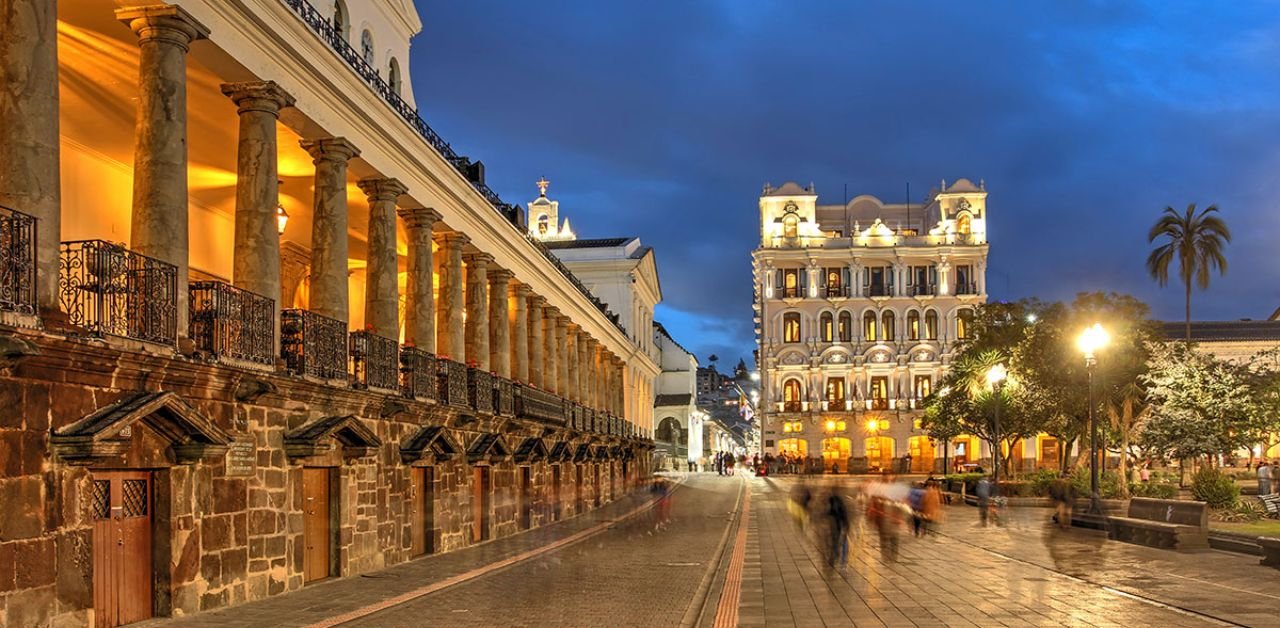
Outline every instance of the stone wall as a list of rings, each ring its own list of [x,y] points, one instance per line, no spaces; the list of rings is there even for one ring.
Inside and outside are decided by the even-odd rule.
[[[321,466],[336,469],[336,575],[353,576],[412,558],[411,466],[432,465],[435,491],[435,550],[452,551],[472,544],[471,471],[465,448],[482,433],[498,433],[512,451],[526,437],[583,442],[610,437],[584,435],[503,417],[471,416],[468,410],[190,360],[159,351],[123,350],[113,343],[0,328],[0,428],[0,626],[90,625],[93,611],[93,517],[89,507],[94,469],[147,469],[153,477],[154,609],[157,615],[184,615],[298,590],[303,584],[303,466]],[[70,464],[51,451],[50,434],[137,391],[172,391],[233,438],[254,445],[248,464],[228,465],[227,455],[180,464],[168,437],[144,422],[135,423],[121,455],[86,466]],[[352,415],[382,443],[367,457],[345,456],[341,447],[303,458],[286,455],[285,432],[319,418]],[[519,532],[519,465],[509,459],[492,462],[491,539]],[[459,453],[450,459],[403,462],[399,445],[425,426],[443,426]],[[532,527],[552,519],[552,463],[530,463]],[[593,486],[595,461],[583,465],[584,505],[590,510],[600,489],[606,502],[625,492],[619,479],[615,495],[608,492],[608,470],[601,470],[602,487]],[[561,518],[574,517],[575,464],[565,461],[561,467]],[[648,474],[647,451],[641,448],[630,463],[635,479]],[[606,462],[619,472],[620,462]]]

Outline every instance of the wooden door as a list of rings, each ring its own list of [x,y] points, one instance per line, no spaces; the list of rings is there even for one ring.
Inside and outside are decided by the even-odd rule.
[[[560,486],[562,473],[560,463],[552,466],[552,495],[550,512],[552,521],[560,521],[562,509],[561,506],[561,491]]]
[[[575,477],[574,496],[575,500],[574,509],[574,514],[580,514],[584,508],[584,495],[583,491],[584,475],[583,466],[579,463],[575,463]]]
[[[603,501],[602,491],[603,493],[603,485],[601,479],[601,467],[599,463],[594,463],[594,498],[594,506],[599,508]]]
[[[92,482],[93,538],[93,582],[95,613],[98,625],[109,627],[138,621],[152,617],[153,594],[152,579],[152,489],[150,472],[144,471],[93,472]]]
[[[490,539],[490,468],[486,466],[474,467],[472,487],[473,493],[472,498],[473,542],[480,542]]]
[[[412,552],[414,556],[433,553],[435,549],[434,500],[434,469],[430,467],[413,467],[412,472],[412,483],[410,492],[411,508],[413,515],[412,546]]]
[[[531,527],[532,511],[531,468],[528,466],[520,466],[519,471],[519,528],[525,531]]]
[[[311,582],[325,579],[331,575],[331,547],[332,543],[330,486],[331,472],[328,468],[307,467],[303,469],[304,549],[304,582]]]

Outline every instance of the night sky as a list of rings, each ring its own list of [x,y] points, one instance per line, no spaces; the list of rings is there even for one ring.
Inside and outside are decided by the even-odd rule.
[[[544,0],[537,2],[416,0],[425,28],[413,43],[411,72],[422,115],[461,152],[486,163],[488,183],[509,202],[525,203],[536,196],[534,181],[544,174],[579,237],[637,236],[656,249],[664,297],[657,316],[704,363],[713,352],[730,364],[752,351],[750,252],[758,242],[758,197],[764,182],[816,182],[820,203],[839,203],[847,190],[902,203],[909,182],[914,203],[942,179],[985,179],[989,195],[991,253],[987,284],[992,299],[1069,299],[1078,291],[1107,290],[1131,293],[1150,303],[1157,318],[1182,319],[1182,290],[1174,286],[1161,290],[1145,275],[1146,231],[1163,207],[1217,204],[1234,232],[1228,275],[1192,297],[1194,319],[1266,318],[1280,303],[1275,261],[1280,158],[1280,4],[1272,2],[848,2],[721,0]]]

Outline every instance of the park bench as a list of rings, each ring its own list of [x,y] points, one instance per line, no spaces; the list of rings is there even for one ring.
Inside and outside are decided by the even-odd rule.
[[[1140,498],[1134,498],[1130,500],[1127,516],[1108,516],[1110,538],[1114,540],[1166,549],[1199,549],[1208,547],[1208,508],[1206,502]]]
[[[1280,494],[1273,493],[1271,494],[1259,496],[1260,501],[1261,500],[1268,515],[1273,518],[1280,518]]]
[[[1263,556],[1260,562],[1261,565],[1280,569],[1280,538],[1272,537],[1257,537],[1257,543],[1261,547]]]

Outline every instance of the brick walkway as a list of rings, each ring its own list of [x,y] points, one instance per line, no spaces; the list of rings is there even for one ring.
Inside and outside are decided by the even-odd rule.
[[[657,531],[651,512],[617,520],[647,501],[648,494],[633,495],[593,513],[542,529],[455,552],[421,559],[372,574],[314,585],[296,593],[194,617],[154,621],[153,626],[300,626],[316,624],[432,586],[448,586],[359,617],[343,626],[713,626],[719,599],[731,599],[732,585],[739,582],[738,626],[1125,626],[1280,625],[1280,572],[1258,566],[1256,558],[1215,551],[1177,553],[1109,542],[1090,531],[1059,532],[1043,525],[1046,509],[1012,510],[1011,524],[1001,528],[978,528],[975,508],[952,506],[940,535],[919,541],[904,533],[898,562],[883,561],[874,531],[863,530],[851,548],[850,565],[845,570],[827,570],[813,542],[799,532],[784,507],[793,478],[735,479],[697,473],[673,495],[673,522]],[[730,571],[743,486],[752,490],[742,565]],[[598,527],[606,529],[583,540],[500,568],[495,564]],[[450,585],[462,573],[476,577]]]

